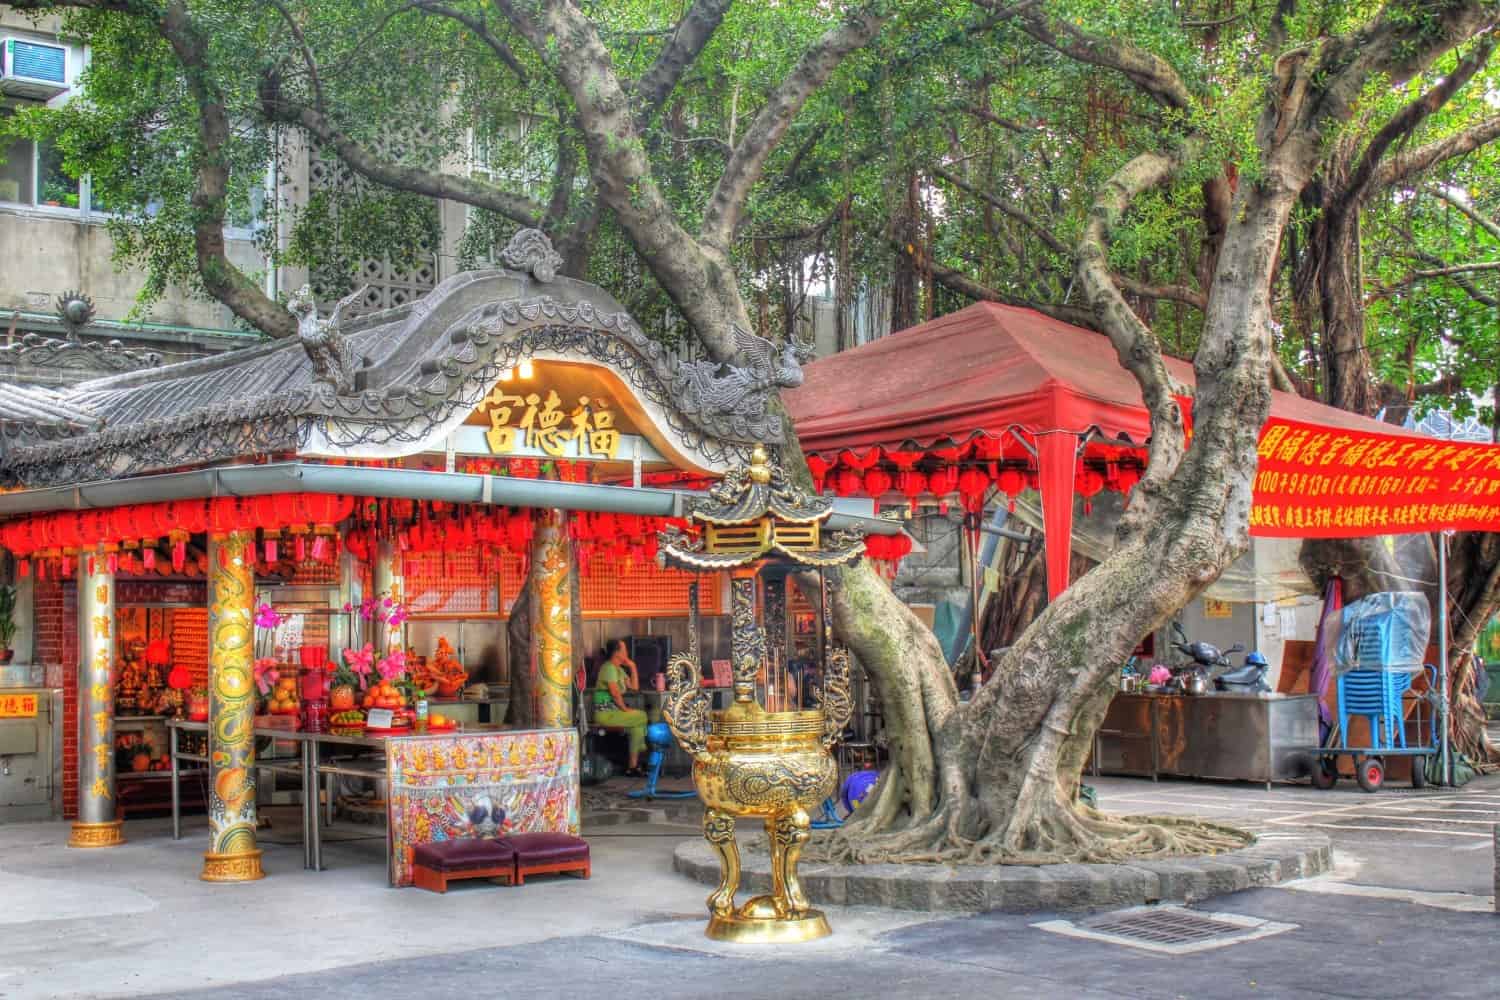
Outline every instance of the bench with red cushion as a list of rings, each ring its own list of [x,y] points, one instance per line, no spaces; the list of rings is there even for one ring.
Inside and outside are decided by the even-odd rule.
[[[586,879],[591,875],[589,844],[579,837],[559,831],[508,834],[503,841],[515,851],[515,884],[523,885],[527,875],[573,872]]]
[[[417,887],[441,893],[446,892],[448,881],[475,878],[503,878],[507,884],[516,884],[516,850],[508,841],[500,839],[474,838],[460,838],[417,845],[413,851],[413,882]]]

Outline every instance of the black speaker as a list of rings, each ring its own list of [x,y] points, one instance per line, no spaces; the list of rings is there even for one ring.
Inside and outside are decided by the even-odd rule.
[[[642,690],[651,690],[655,676],[665,670],[667,662],[671,654],[671,637],[664,635],[632,636],[627,639],[627,650],[630,657],[637,665],[640,686]]]

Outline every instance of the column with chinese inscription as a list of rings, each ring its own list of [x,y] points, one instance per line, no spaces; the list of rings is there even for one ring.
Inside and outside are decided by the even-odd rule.
[[[257,848],[254,749],[253,614],[254,592],[253,559],[253,533],[237,531],[210,537],[208,558],[210,720],[209,725],[210,780],[208,810],[211,841],[200,878],[213,882],[251,881],[263,877],[261,850]]]
[[[537,724],[543,727],[567,727],[573,724],[573,692],[572,579],[576,567],[564,511],[539,509],[534,512],[534,529],[531,544],[531,596],[530,607],[533,654],[536,672]]]
[[[393,539],[382,539],[377,545],[371,577],[375,600],[381,603],[389,599],[394,605],[404,602],[404,561],[397,542]],[[402,647],[402,631],[399,624],[393,629],[386,623],[387,614],[383,613],[378,617],[370,620],[369,628],[373,630],[365,639],[373,643],[377,652],[384,654]]]
[[[115,846],[124,842],[121,821],[116,818],[116,790],[114,752],[113,672],[116,645],[115,580],[103,556],[85,552],[80,558],[77,575],[79,740],[78,745],[79,789],[78,817],[70,832],[68,846],[90,848]]]

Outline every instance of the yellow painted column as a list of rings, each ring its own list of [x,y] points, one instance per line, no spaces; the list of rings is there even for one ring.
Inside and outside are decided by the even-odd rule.
[[[86,552],[79,557],[77,614],[78,634],[78,735],[79,797],[78,818],[71,828],[68,846],[84,848],[110,847],[124,843],[121,821],[115,818],[116,796],[114,742],[113,669],[117,639],[115,613],[115,581],[104,556]]]
[[[207,882],[235,882],[262,879],[261,851],[257,847],[253,724],[255,707],[253,675],[253,532],[232,532],[210,538],[208,575],[210,716],[209,723],[210,784],[208,812],[212,842],[200,877]]]
[[[565,727],[573,725],[572,582],[575,566],[571,542],[568,536],[566,512],[556,510],[536,510],[534,517],[534,531],[531,543],[532,585],[530,608],[533,653],[536,669],[536,687],[538,702],[537,725],[544,727]]]

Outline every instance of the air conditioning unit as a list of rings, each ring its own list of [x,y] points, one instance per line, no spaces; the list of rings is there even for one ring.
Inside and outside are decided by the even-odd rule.
[[[68,56],[66,47],[17,37],[6,37],[0,45],[0,92],[12,96],[46,100],[69,90],[67,68]]]

